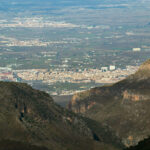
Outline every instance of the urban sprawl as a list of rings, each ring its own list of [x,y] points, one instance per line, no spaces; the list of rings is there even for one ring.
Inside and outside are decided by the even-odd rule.
[[[69,70],[71,71],[64,71],[57,69],[53,70],[43,69],[37,69],[17,70],[12,70],[11,68],[3,67],[0,68],[0,80],[5,81],[13,81],[18,82],[22,81],[24,82],[28,82],[32,83],[32,81],[42,81],[40,82],[50,85],[56,84],[54,83],[58,82],[63,83],[67,82],[72,83],[88,83],[92,82],[106,84],[114,83],[121,80],[125,78],[129,75],[135,73],[138,68],[138,66],[127,66],[126,69],[123,69],[117,68],[113,65],[108,67],[103,67],[100,69],[87,69],[75,71]],[[76,90],[74,91],[70,90],[72,91],[63,91],[59,94],[62,95],[68,95],[81,91]],[[57,95],[56,91],[50,94]]]

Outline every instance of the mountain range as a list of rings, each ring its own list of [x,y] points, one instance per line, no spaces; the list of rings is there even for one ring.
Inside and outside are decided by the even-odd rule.
[[[69,109],[76,113],[82,114],[84,116],[94,120],[110,128],[121,141],[123,145],[127,147],[135,145],[140,141],[146,138],[150,135],[150,106],[150,60],[149,60],[142,64],[138,71],[134,74],[119,82],[114,84],[101,87],[94,88],[90,90],[80,93],[74,95],[71,101],[68,106]]]
[[[138,71],[124,80],[114,84],[101,87],[94,88],[88,91],[76,94],[72,97],[72,101],[68,105],[69,110],[62,107],[54,103],[54,102],[50,95],[42,91],[37,90],[28,85],[23,83],[7,82],[0,82],[0,150],[21,150],[19,149],[28,150],[122,150],[126,148],[129,150],[148,150],[149,146],[149,140],[150,130],[149,126],[150,124],[150,80],[150,60],[149,60],[142,64]]]

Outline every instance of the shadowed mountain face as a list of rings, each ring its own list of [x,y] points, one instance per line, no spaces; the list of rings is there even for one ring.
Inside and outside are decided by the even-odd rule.
[[[3,150],[49,150],[47,148],[39,146],[34,146],[27,143],[20,142],[7,140],[3,140],[1,141],[0,142],[0,149]]]
[[[83,115],[106,125],[114,131],[116,136],[120,138],[125,146],[130,146],[136,144],[141,140],[145,138],[150,135],[150,97],[150,60],[149,60],[143,64],[135,74],[130,76],[126,79],[113,85],[95,88],[85,92],[74,95],[71,102],[69,104],[69,109],[77,113],[85,114]]]
[[[9,150],[13,150],[22,149],[23,146],[27,150],[32,150],[36,149],[43,150],[97,150],[101,149],[104,150],[117,150],[122,146],[120,141],[108,129],[100,124],[97,125],[97,122],[77,115],[67,110],[62,108],[54,103],[51,97],[47,94],[43,92],[33,89],[29,86],[25,84],[20,83],[0,82],[0,150]],[[107,139],[105,135],[109,135]]]

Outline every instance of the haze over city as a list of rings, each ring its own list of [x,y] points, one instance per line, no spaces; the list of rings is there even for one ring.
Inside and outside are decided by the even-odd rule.
[[[0,104],[0,150],[59,150],[150,150],[149,138],[150,134],[149,103],[150,97],[149,93],[150,73],[150,8],[150,0],[56,0],[0,0]]]

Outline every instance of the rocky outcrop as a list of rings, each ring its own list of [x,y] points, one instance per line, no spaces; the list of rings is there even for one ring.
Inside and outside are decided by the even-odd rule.
[[[146,100],[150,100],[150,97],[147,95],[143,95],[139,93],[137,93],[133,91],[130,91],[127,90],[123,91],[122,97],[123,95],[123,100],[130,100],[135,102],[140,101]]]
[[[150,138],[147,138],[142,141],[137,144],[139,145],[133,146],[132,147],[125,149],[128,150],[149,150],[150,148]]]
[[[91,100],[86,103],[84,103],[84,101],[83,102],[82,104],[82,100],[86,100],[85,99],[87,98],[85,97],[90,97],[90,92],[88,91],[84,92],[75,94],[72,98],[72,102],[71,100],[68,106],[68,108],[76,113],[83,113],[90,109],[92,107],[93,107],[94,104],[95,106],[95,102]]]

